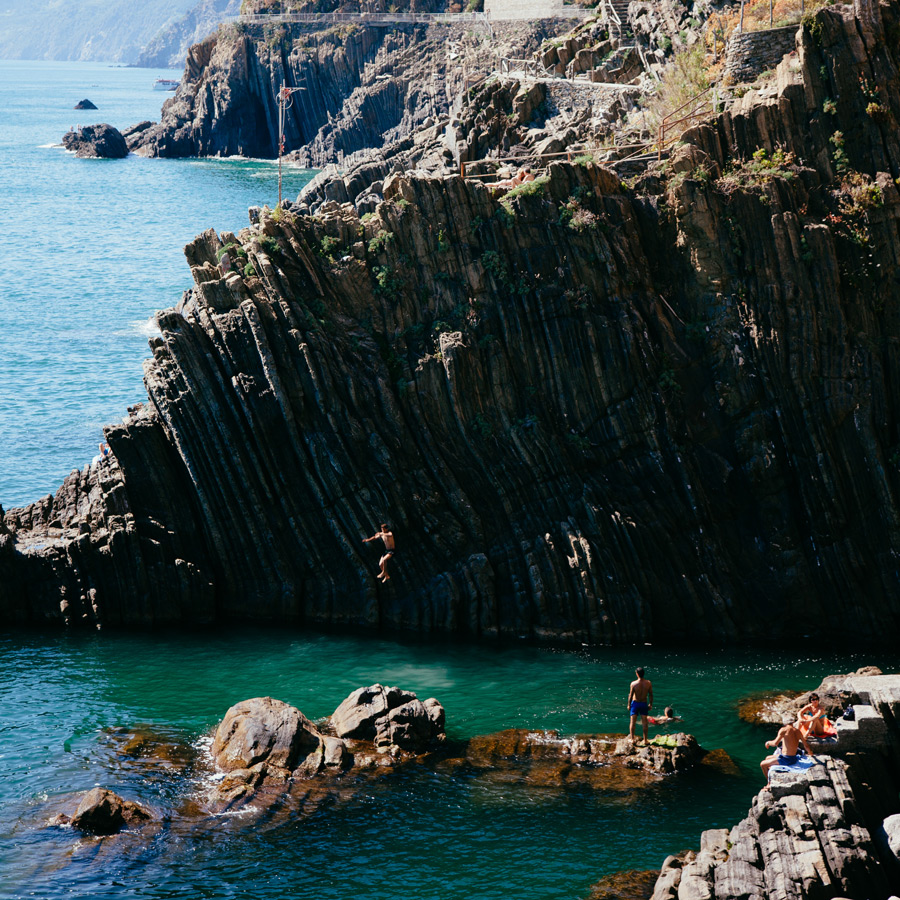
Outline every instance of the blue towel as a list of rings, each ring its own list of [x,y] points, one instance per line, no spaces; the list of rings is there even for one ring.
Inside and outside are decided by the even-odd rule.
[[[804,772],[815,765],[819,764],[817,760],[807,756],[803,756],[792,766],[776,765],[772,766],[769,770],[770,772]]]

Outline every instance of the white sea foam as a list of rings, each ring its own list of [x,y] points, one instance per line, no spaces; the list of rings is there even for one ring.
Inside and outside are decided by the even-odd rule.
[[[140,334],[150,337],[160,334],[160,330],[157,324],[155,315],[154,315],[145,320],[134,321],[129,323],[130,328]]]
[[[38,149],[43,149],[62,148],[63,146],[61,143],[56,142],[52,143],[49,143],[38,145]]]

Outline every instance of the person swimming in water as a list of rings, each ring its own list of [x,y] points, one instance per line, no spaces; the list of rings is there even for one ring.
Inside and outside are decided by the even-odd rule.
[[[381,530],[374,535],[363,540],[366,543],[380,538],[383,540],[385,551],[379,562],[380,570],[376,577],[383,582],[391,579],[386,570],[387,561],[393,557],[395,553],[395,540],[393,534],[387,524],[381,524]]]
[[[676,716],[673,707],[666,707],[664,711],[664,715],[659,717],[649,716],[647,718],[650,725],[661,726],[683,721],[681,717]]]

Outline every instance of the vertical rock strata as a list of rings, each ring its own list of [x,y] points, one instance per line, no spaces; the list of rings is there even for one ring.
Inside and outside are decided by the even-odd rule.
[[[835,631],[862,639],[891,639],[900,619],[898,503],[898,261],[900,84],[896,42],[866,42],[850,12],[827,8],[798,34],[798,54],[780,65],[774,94],[749,93],[712,125],[689,133],[664,182],[651,175],[629,188],[596,164],[551,164],[547,179],[502,202],[475,181],[394,175],[383,184],[383,202],[363,220],[351,204],[323,203],[316,218],[270,213],[238,236],[206,232],[185,249],[197,285],[176,308],[163,314],[144,377],[150,402],[106,432],[116,458],[69,477],[57,496],[6,514],[0,541],[0,611],[7,621],[177,622],[229,617],[576,641],[778,638]],[[360,542],[382,521],[392,524],[399,548],[387,586],[374,581],[377,551]],[[798,161],[757,171],[738,165],[761,146],[772,160],[782,144]],[[883,29],[897,29],[897,5],[882,7]],[[836,97],[836,112],[823,112],[823,97]]]
[[[451,88],[463,90],[464,73],[474,78],[496,55],[525,56],[537,49],[542,38],[566,27],[551,20],[543,23],[498,25],[490,51],[482,50],[477,66],[463,62],[464,47],[479,47],[485,35],[457,26],[400,25],[390,28],[366,27],[354,22],[317,31],[314,26],[229,23],[188,51],[185,73],[176,94],[163,105],[161,121],[130,139],[130,148],[139,155],[168,157],[241,155],[262,158],[277,157],[278,139],[277,91],[283,84],[296,89],[285,117],[285,147],[300,165],[323,166],[359,150],[409,137],[428,117],[447,114]],[[450,56],[450,44],[461,49]]]

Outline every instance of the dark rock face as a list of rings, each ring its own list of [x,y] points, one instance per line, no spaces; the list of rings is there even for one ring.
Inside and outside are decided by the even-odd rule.
[[[400,26],[389,29],[355,25],[316,32],[299,25],[280,25],[276,35],[264,33],[263,26],[229,24],[189,50],[184,77],[176,95],[164,103],[161,122],[144,134],[134,152],[148,156],[247,156],[271,158],[277,155],[278,110],[275,98],[281,84],[303,89],[294,94],[285,121],[286,146],[302,166],[322,166],[358,151],[409,137],[427,118],[448,112],[448,86],[462,90],[462,60],[448,65],[447,38],[464,43],[468,40],[463,29],[448,30],[445,26]],[[562,27],[543,23],[531,26],[511,25],[497,26],[496,50],[519,57],[537,47],[541,39]],[[468,74],[473,78],[480,69],[469,66]],[[482,67],[494,58],[485,56]]]
[[[116,833],[126,827],[137,827],[151,820],[152,816],[137,804],[123,799],[114,793],[102,788],[94,788],[84,797],[71,821],[71,826],[87,833],[98,835],[108,835]]]
[[[76,110],[95,110],[99,108],[88,99],[84,99],[75,104],[73,108]]]
[[[107,158],[114,159],[123,158],[128,155],[128,148],[125,139],[118,130],[108,124],[86,125],[74,131],[67,132],[62,139],[63,146],[80,158]]]
[[[857,20],[828,7],[798,37],[798,55],[780,64],[773,94],[750,92],[714,123],[689,132],[676,177],[657,174],[626,190],[615,174],[596,165],[556,163],[530,191],[500,199],[486,186],[456,177],[385,176],[373,217],[333,200],[322,201],[316,218],[266,212],[240,235],[206,233],[185,249],[196,285],[176,309],[163,314],[144,377],[151,402],[105,432],[115,458],[70,476],[56,496],[6,514],[0,541],[0,610],[7,621],[131,624],[245,618],[569,641],[781,640],[796,633],[891,641],[900,623],[896,557],[900,537],[895,326],[900,250],[900,141],[883,122],[900,119],[900,81],[894,44],[861,42]],[[378,553],[360,542],[381,520],[392,524],[399,550],[388,585],[373,580]],[[777,141],[807,163],[776,166],[763,178],[739,166],[761,145],[773,156]],[[826,90],[840,97],[834,116],[820,112]],[[859,92],[862,69],[884,112]],[[885,29],[896,25],[896,7],[884,7]]]

